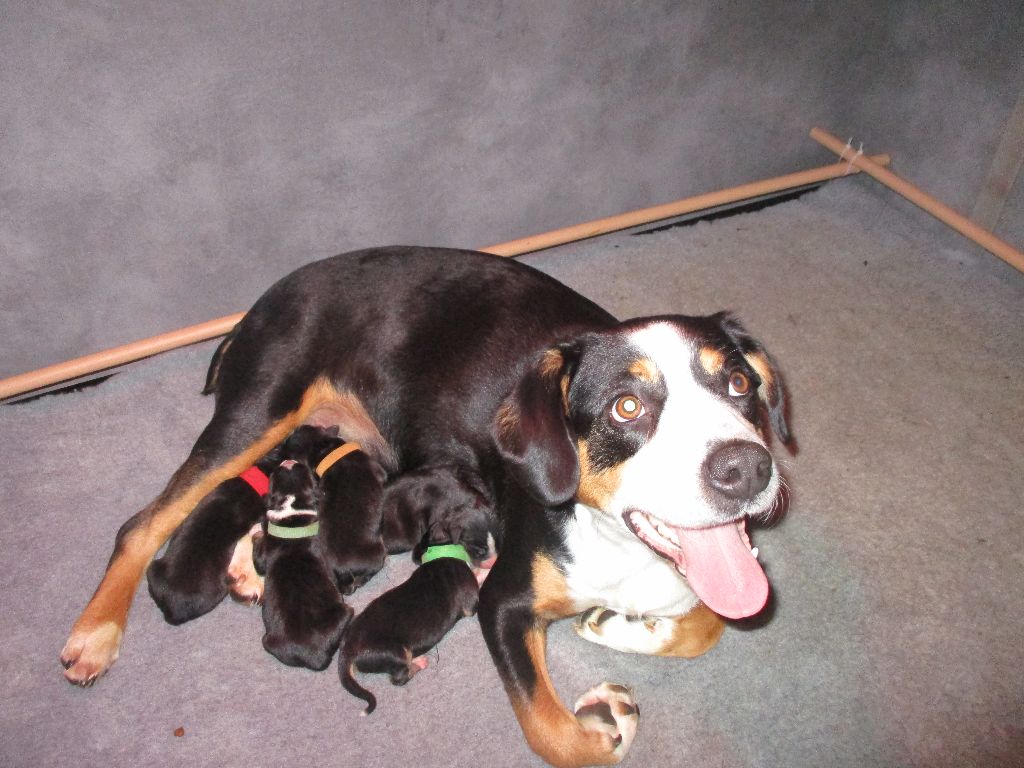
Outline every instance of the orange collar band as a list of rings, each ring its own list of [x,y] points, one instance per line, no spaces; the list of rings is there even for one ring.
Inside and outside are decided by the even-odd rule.
[[[352,443],[345,443],[329,453],[317,466],[315,471],[318,477],[322,477],[335,463],[345,456],[362,448],[358,443],[350,442]]]

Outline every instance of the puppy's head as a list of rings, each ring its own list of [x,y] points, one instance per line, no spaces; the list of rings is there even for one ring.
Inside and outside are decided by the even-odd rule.
[[[589,334],[547,351],[510,394],[495,417],[494,441],[519,482],[542,504],[556,506],[574,500],[598,511],[614,524],[615,535],[634,536],[659,555],[673,562],[706,604],[723,615],[736,617],[758,612],[767,596],[767,581],[750,552],[744,529],[746,517],[767,517],[775,508],[782,488],[777,466],[768,448],[769,428],[782,443],[791,443],[781,378],[765,349],[730,315],[723,313],[706,317],[671,316],[630,321],[606,332]]]
[[[280,523],[296,518],[317,516],[322,505],[323,495],[318,482],[313,472],[307,464],[287,459],[271,473],[269,480],[269,489],[267,499],[267,517],[271,522]],[[296,522],[308,523],[308,519]]]
[[[314,468],[330,451],[345,443],[339,436],[339,430],[337,426],[324,427],[309,424],[305,424],[295,429],[278,449],[282,458],[303,462]]]
[[[479,564],[492,559],[500,548],[501,535],[496,514],[491,506],[481,501],[473,501],[451,509],[446,510],[445,514],[430,521],[427,532],[419,546],[423,547],[450,542],[464,546],[474,563]]]

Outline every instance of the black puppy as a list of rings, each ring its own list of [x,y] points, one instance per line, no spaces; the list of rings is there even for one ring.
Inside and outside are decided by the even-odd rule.
[[[422,556],[422,563],[407,581],[377,598],[350,624],[339,659],[339,674],[343,687],[353,695],[368,702],[364,714],[371,714],[376,706],[376,698],[355,680],[354,672],[387,673],[394,685],[403,685],[428,664],[423,655],[437,644],[459,619],[475,614],[478,601],[477,581],[470,567],[470,559],[464,548],[458,545],[443,545],[426,549]]]
[[[295,430],[284,443],[282,449],[285,455],[314,467],[323,491],[323,507],[320,517],[321,528],[320,537],[324,561],[335,577],[338,589],[350,595],[383,568],[386,552],[381,538],[381,504],[382,488],[386,475],[382,466],[364,453],[356,443],[347,443],[338,437],[338,428],[304,425]]]
[[[323,496],[312,470],[304,463],[286,460],[271,475],[267,510],[262,532],[254,538],[253,559],[256,571],[265,576],[263,615],[265,629],[263,647],[285,664],[321,670],[328,666],[354,611],[344,603],[323,557],[323,539],[319,529]]]
[[[431,543],[451,542],[465,546],[474,563],[490,567],[500,544],[500,530],[493,504],[482,489],[484,483],[454,465],[425,467],[402,474],[385,487],[381,515],[381,532],[387,552],[391,554],[412,550],[422,542]]]
[[[150,564],[147,573],[149,591],[168,623],[178,625],[207,613],[219,604],[234,585],[229,566],[236,545],[264,515],[268,476],[281,459],[276,449],[241,475],[223,482],[202,500],[171,538],[164,555]]]

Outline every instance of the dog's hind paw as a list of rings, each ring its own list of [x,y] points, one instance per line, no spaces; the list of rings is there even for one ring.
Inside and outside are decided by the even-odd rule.
[[[624,686],[606,682],[599,685],[582,695],[576,702],[573,709],[579,723],[586,730],[606,733],[612,740],[613,748],[612,753],[616,761],[621,760],[629,750],[635,736],[639,719],[639,708],[630,690]]]
[[[671,621],[654,618],[643,619],[627,616],[602,607],[595,607],[579,615],[574,622],[574,630],[581,637],[591,642],[625,652],[656,654],[670,641],[673,626]]]
[[[229,587],[230,593],[234,600],[246,605],[253,606],[260,604],[263,598],[264,584],[264,578],[253,572],[240,574],[234,577]]]
[[[725,627],[724,620],[701,603],[688,613],[674,617],[630,617],[603,607],[592,608],[579,615],[574,622],[574,629],[579,636],[589,641],[625,652],[688,658],[694,658],[708,651],[716,645]]]
[[[227,570],[227,577],[229,589],[232,598],[238,602],[252,606],[259,604],[262,600],[264,587],[264,579],[256,572],[253,560],[253,536],[258,526],[254,526],[252,530],[237,543]]]
[[[118,657],[123,631],[116,622],[108,622],[91,629],[74,628],[60,655],[60,661],[65,670],[63,675],[70,683],[84,687],[89,687],[108,670]]]

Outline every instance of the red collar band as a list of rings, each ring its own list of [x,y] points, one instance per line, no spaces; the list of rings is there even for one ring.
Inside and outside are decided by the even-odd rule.
[[[263,496],[267,494],[269,490],[269,479],[267,475],[256,466],[252,466],[240,474],[238,477],[245,482],[256,491],[258,495]]]

